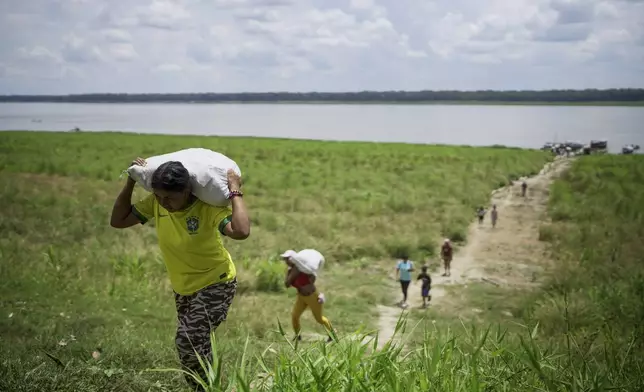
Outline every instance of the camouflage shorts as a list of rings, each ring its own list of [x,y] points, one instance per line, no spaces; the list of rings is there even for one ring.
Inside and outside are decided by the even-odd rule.
[[[177,311],[178,325],[176,336],[176,345],[180,361],[187,368],[203,374],[195,351],[203,358],[211,361],[212,351],[210,337],[210,332],[215,329],[226,319],[228,311],[236,292],[237,283],[235,279],[229,282],[219,283],[208,286],[191,295],[180,295],[175,292],[175,302]]]

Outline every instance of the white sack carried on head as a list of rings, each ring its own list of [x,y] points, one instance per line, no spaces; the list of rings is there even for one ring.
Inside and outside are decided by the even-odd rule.
[[[127,169],[128,174],[148,192],[152,192],[151,183],[153,174],[160,165],[170,161],[179,161],[184,165],[190,174],[193,194],[205,203],[215,206],[225,206],[229,204],[229,193],[227,175],[227,170],[232,169],[241,177],[241,170],[235,161],[220,153],[205,148],[190,148],[166,154],[146,158],[146,166],[133,165]]]
[[[305,249],[290,257],[293,263],[300,272],[311,275],[317,276],[318,271],[321,269],[325,261],[323,255],[319,252],[313,249]]]

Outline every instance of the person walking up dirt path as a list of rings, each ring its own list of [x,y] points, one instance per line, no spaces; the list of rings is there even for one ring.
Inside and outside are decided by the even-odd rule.
[[[477,209],[477,213],[478,221],[479,225],[483,223],[486,212],[486,211],[482,206]]]
[[[215,207],[200,200],[192,194],[189,171],[179,162],[173,161],[162,164],[153,174],[151,184],[153,192],[138,202],[131,203],[135,182],[130,176],[113,205],[110,225],[115,228],[125,229],[154,219],[158,242],[174,293],[178,321],[175,342],[180,361],[184,367],[200,376],[202,380],[206,380],[205,372],[195,352],[204,360],[212,362],[211,334],[226,318],[237,289],[236,268],[229,253],[224,246],[222,236],[237,240],[245,240],[250,234],[250,220],[242,197],[240,177],[231,170],[228,171],[228,185],[231,196],[231,207]],[[186,381],[193,389],[200,388],[193,376],[185,374]],[[147,161],[138,157],[132,164],[145,166]]]
[[[421,267],[421,272],[416,279],[422,281],[421,292],[421,296],[423,300],[423,308],[426,308],[431,300],[431,277],[427,271],[428,267],[425,265]]]
[[[310,264],[322,265],[324,258],[320,253],[312,249],[306,249],[299,252],[291,250],[287,251],[281,255],[282,258],[288,266],[284,283],[286,288],[293,287],[297,290],[297,298],[292,310],[292,324],[295,335],[295,339],[301,340],[301,328],[300,319],[305,310],[309,308],[317,322],[324,327],[329,336],[327,341],[331,343],[332,339],[331,335],[332,327],[330,322],[323,314],[323,305],[325,301],[324,295],[318,291],[316,284],[316,271],[310,271],[314,273],[305,273],[299,269],[304,267],[301,263],[306,263],[306,258],[316,258],[317,260]]]
[[[498,212],[496,204],[494,204],[492,208],[491,215],[491,219],[492,227],[495,229],[498,218]]]
[[[481,230],[477,221],[470,225],[467,236],[467,243],[458,252],[454,251],[454,267],[452,277],[438,277],[432,281],[432,305],[439,308],[445,303],[453,303],[456,299],[445,295],[449,292],[445,287],[455,285],[464,285],[472,281],[482,281],[492,285],[502,285],[531,286],[535,284],[535,275],[539,276],[548,260],[544,258],[544,243],[538,239],[544,213],[547,209],[550,184],[569,166],[571,160],[563,159],[555,159],[552,163],[546,164],[538,174],[524,180],[530,186],[530,199],[522,196],[521,189],[524,179],[518,181],[511,186],[500,188],[492,193],[491,206],[496,205],[499,216],[503,210],[503,225],[497,224],[495,230]]]
[[[453,248],[451,244],[450,239],[446,238],[443,243],[441,247],[441,256],[443,260],[444,266],[444,272],[443,276],[451,276],[451,263],[453,255]]]
[[[454,274],[432,277],[431,292],[432,307],[438,312],[468,311],[467,293],[461,296],[449,296],[450,288],[458,288],[471,294],[475,293],[468,286],[468,282],[483,282],[511,287],[534,287],[540,283],[534,281],[535,273],[542,276],[542,269],[550,263],[550,259],[545,256],[545,245],[539,239],[539,230],[544,213],[547,209],[550,184],[566,170],[572,160],[556,158],[553,162],[546,165],[537,175],[530,178],[531,199],[521,198],[521,181],[496,190],[492,193],[490,205],[496,204],[499,211],[503,210],[503,225],[499,225],[496,230],[481,230],[476,220],[468,227],[467,243],[456,252],[454,248]],[[390,339],[400,339],[395,333],[400,311],[393,307],[379,305],[378,331],[379,335],[378,347],[382,348]],[[445,254],[441,245],[441,258]],[[480,309],[470,309],[474,314]]]
[[[409,260],[408,256],[404,255],[401,260],[397,263],[396,270],[401,286],[403,296],[403,300],[399,303],[403,307],[407,307],[408,289],[412,279],[411,272],[414,272],[413,262]]]

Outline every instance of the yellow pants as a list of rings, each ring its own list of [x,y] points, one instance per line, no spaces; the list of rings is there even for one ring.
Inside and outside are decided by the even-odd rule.
[[[297,298],[292,311],[292,326],[297,336],[301,331],[300,318],[307,307],[310,308],[316,321],[323,326],[329,331],[332,329],[330,322],[322,313],[323,309],[323,304],[318,303],[318,296],[319,294],[316,290],[313,294],[306,296],[300,295],[298,292]]]

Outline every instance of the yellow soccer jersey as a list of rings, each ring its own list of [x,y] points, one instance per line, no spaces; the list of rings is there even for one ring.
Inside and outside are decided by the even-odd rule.
[[[181,295],[189,295],[203,288],[215,283],[230,281],[236,277],[236,270],[229,253],[224,246],[222,241],[223,229],[230,220],[232,212],[229,207],[216,207],[197,200],[186,210],[170,213],[158,203],[153,193],[133,205],[132,211],[144,224],[153,217],[156,222],[156,228],[159,245],[169,276],[174,291]]]

